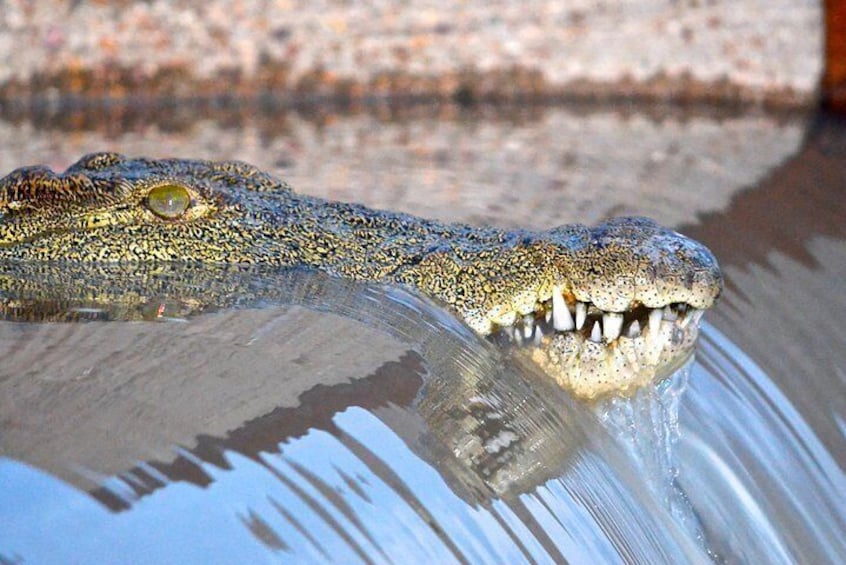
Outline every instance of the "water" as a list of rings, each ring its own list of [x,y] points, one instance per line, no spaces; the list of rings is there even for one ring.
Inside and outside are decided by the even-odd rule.
[[[522,357],[499,350],[426,301],[397,289],[344,283],[300,272],[250,281],[248,298],[211,311],[191,311],[192,303],[167,305],[170,321],[38,324],[0,322],[0,557],[7,562],[273,561],[412,562],[697,562],[840,563],[846,555],[846,346],[838,321],[845,319],[846,215],[840,188],[846,184],[846,126],[830,118],[810,125],[803,139],[757,155],[758,169],[714,202],[699,202],[707,215],[678,217],[686,232],[706,242],[723,262],[728,282],[725,296],[703,325],[696,359],[666,383],[631,398],[586,407],[553,386]],[[741,144],[747,129],[787,139],[806,125],[790,119],[697,117],[659,122],[621,116],[621,128],[651,129],[682,144],[704,131],[724,132]],[[537,154],[556,156],[550,125],[566,119],[554,113],[520,125],[520,136],[549,139]],[[730,157],[713,153],[694,167],[716,184],[736,177]],[[663,161],[646,154],[650,167],[625,166],[662,179],[677,154],[667,150]],[[478,135],[494,140],[497,123],[484,123],[456,133],[469,148]],[[487,170],[474,152],[469,163],[449,162],[443,168]],[[608,115],[588,116],[575,130],[597,127]],[[502,223],[532,214],[516,207]],[[108,144],[136,143],[130,132]],[[664,201],[685,202],[680,188]],[[33,138],[64,139],[36,129]],[[607,143],[610,128],[591,131]],[[442,174],[429,162],[419,173]],[[511,123],[498,133],[507,145]],[[597,210],[571,201],[567,209]],[[628,210],[631,194],[615,201]]]
[[[410,347],[395,361],[388,361],[371,374],[348,382],[314,385],[299,394],[296,406],[274,409],[216,437],[202,436],[160,458],[141,461],[110,477],[80,463],[69,472],[92,484],[87,493],[8,456],[0,464],[3,556],[10,561],[142,561],[276,559],[397,562],[412,552],[420,561],[651,562],[690,562],[742,558],[789,562],[801,556],[832,562],[843,553],[844,509],[836,494],[846,492],[844,473],[766,374],[711,325],[704,325],[700,358],[654,389],[589,407],[573,401],[519,357],[509,358],[428,302],[398,289],[345,283],[311,273],[293,272],[268,281],[274,292],[284,288],[292,307],[264,306],[267,323],[250,322],[229,347],[251,349],[249,356],[267,357],[273,349],[307,350],[309,328],[332,311]],[[182,373],[195,367],[161,369],[195,349],[225,358],[238,354],[216,339],[211,353],[208,333],[191,327],[208,318],[239,328],[237,318],[256,312],[240,310],[202,315],[198,321],[4,326],[0,338],[6,367],[15,367],[21,333],[49,329],[108,329],[111,339],[89,330],[89,338],[73,343],[77,356],[92,359],[88,347],[113,360],[112,373],[121,373],[122,331],[142,340],[148,332],[165,334],[168,342],[183,341],[172,351],[156,348],[158,376],[136,376],[110,390],[90,389],[87,378],[65,378],[62,385],[66,401],[113,405],[115,397],[135,397],[125,412],[92,418],[83,425],[104,429],[119,417],[151,444],[174,432],[167,419],[150,422],[143,389],[153,388],[179,412],[182,398],[224,377],[210,370],[188,382]],[[281,322],[299,311],[299,344],[279,345]],[[65,429],[61,442],[89,444],[96,442],[96,432]],[[254,367],[243,367],[237,380],[255,381]],[[290,395],[290,384],[281,379],[280,399]],[[212,398],[205,399],[206,410],[219,409]],[[56,369],[35,377],[49,382]],[[43,355],[57,345],[45,339]]]
[[[193,559],[249,557],[259,550],[304,560],[326,557],[394,562],[413,550],[422,560],[492,562],[505,558],[550,561],[583,556],[645,560],[659,556],[688,560],[701,557],[701,550],[681,533],[668,512],[638,488],[640,481],[619,449],[587,408],[575,402],[521,359],[509,359],[430,303],[395,288],[355,285],[296,270],[267,282],[275,291],[285,288],[293,309],[313,308],[315,321],[300,320],[299,344],[277,345],[279,324],[264,325],[236,338],[236,348],[251,347],[250,356],[266,357],[271,349],[307,349],[308,324],[321,319],[320,310],[333,311],[409,344],[399,361],[388,361],[370,375],[349,382],[314,386],[299,395],[299,406],[272,410],[217,438],[203,437],[162,459],[142,461],[114,477],[97,477],[96,470],[80,466],[75,472],[95,485],[86,496],[34,469],[7,458],[0,468],[5,483],[1,507],[18,509],[5,520],[0,539],[9,541],[6,558],[106,560],[114,554],[116,541],[135,531],[133,544],[119,543],[124,559],[179,559],[183,550]],[[78,357],[91,359],[90,348],[112,360],[111,372],[122,373],[120,355],[126,330],[140,339],[157,324],[170,342],[185,341],[172,352],[156,347],[156,377],[133,377],[112,390],[88,390],[90,376],[64,380],[66,399],[80,402],[79,395],[110,406],[118,395],[143,399],[118,417],[132,420],[134,434],[149,434],[151,443],[170,427],[149,421],[141,388],[167,389],[160,395],[180,398],[222,377],[212,371],[198,377],[200,383],[186,383],[182,373],[194,367],[164,369],[193,349],[228,358],[235,353],[216,340],[210,353],[207,332],[195,332],[190,321],[166,323],[93,322],[75,327],[109,326],[111,340],[98,333],[74,344]],[[62,437],[63,442],[92,443],[87,429]],[[150,527],[178,520],[180,515],[192,517],[186,529]],[[109,427],[113,413],[87,422],[93,428]],[[40,331],[45,325],[3,327],[12,332]],[[9,367],[15,367],[16,348],[3,351]],[[231,312],[204,316],[226,318],[227,326],[236,325]],[[238,380],[256,380],[256,374],[243,374]],[[5,334],[4,343],[20,341]],[[261,312],[272,317],[273,305]],[[109,403],[95,397],[110,394]],[[275,313],[290,316],[290,308]]]
[[[751,561],[768,554],[771,561],[837,562],[846,552],[846,539],[842,536],[846,522],[846,508],[843,504],[843,495],[846,491],[846,475],[801,415],[765,372],[717,330],[707,327],[701,346],[702,362],[694,369],[690,394],[681,408],[684,415],[679,445],[680,481],[709,529],[709,538],[716,542],[721,557]]]

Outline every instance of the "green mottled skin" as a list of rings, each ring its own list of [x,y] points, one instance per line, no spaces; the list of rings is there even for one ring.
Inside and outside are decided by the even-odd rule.
[[[501,325],[510,325],[518,316],[541,311],[556,285],[569,302],[585,301],[606,312],[624,312],[640,306],[655,307],[682,302],[700,309],[709,307],[721,290],[721,276],[715,259],[704,246],[644,218],[619,218],[591,229],[581,225],[567,225],[545,231],[504,230],[443,223],[295,194],[286,183],[242,162],[130,159],[109,152],[85,156],[61,175],[42,167],[19,168],[0,181],[0,262],[136,263],[175,262],[228,264],[247,263],[315,268],[342,278],[408,285],[447,304],[479,333],[486,334]],[[162,219],[150,211],[147,197],[153,188],[167,184],[182,186],[190,193],[191,207],[177,219]]]

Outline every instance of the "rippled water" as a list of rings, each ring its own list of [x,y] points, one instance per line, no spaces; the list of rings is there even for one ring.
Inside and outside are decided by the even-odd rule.
[[[584,406],[557,389],[522,356],[498,349],[428,302],[400,289],[344,283],[309,273],[284,273],[250,286],[249,298],[212,311],[182,315],[180,305],[165,301],[169,321],[34,324],[0,321],[0,560],[8,562],[272,561],[409,562],[707,562],[840,563],[846,555],[846,344],[838,329],[846,309],[841,293],[846,267],[846,236],[841,189],[846,183],[846,128],[836,122],[813,129],[796,156],[733,199],[726,209],[684,228],[710,245],[723,262],[728,280],[726,295],[705,320],[696,359],[668,380],[633,397]]]
[[[682,405],[682,427],[679,445],[679,480],[707,527],[708,535],[723,557],[753,561],[765,556],[771,561],[838,562],[846,553],[846,504],[846,476],[835,457],[828,451],[797,409],[763,370],[716,329],[708,327],[702,340],[700,359],[692,374],[690,391]]]
[[[15,458],[3,458],[0,535],[6,560],[181,560],[285,558],[374,562],[401,561],[411,552],[417,561],[587,561],[686,562],[723,557],[790,561],[802,556],[831,561],[844,552],[844,474],[768,376],[712,326],[705,325],[699,359],[656,388],[589,408],[570,399],[519,357],[509,358],[425,301],[397,289],[355,286],[307,273],[295,273],[273,282],[275,288],[287,288],[296,307],[265,307],[271,324],[245,326],[228,347],[252,349],[251,355],[270,355],[280,331],[273,319],[302,308],[338,312],[409,346],[405,354],[364,377],[330,385],[314,385],[299,396],[299,406],[274,409],[219,437],[203,437],[163,458],[140,461],[114,477],[94,476],[97,470],[78,467],[74,472],[98,485],[85,493]],[[81,332],[109,325],[112,336],[126,330],[138,337],[167,328],[167,341],[184,340],[177,350],[209,348],[206,332],[193,333],[192,322],[99,322],[58,326]],[[42,326],[22,327],[6,323],[0,333],[4,359],[14,367],[18,343]],[[167,395],[192,394],[181,375],[186,368],[175,367],[154,378]],[[76,343],[76,354],[86,358],[93,347],[115,360],[109,341],[84,339]],[[133,421],[139,434],[157,435],[157,425],[131,410],[119,416]],[[109,394],[137,396],[147,384],[134,378]],[[91,442],[84,431],[67,431],[66,442]],[[221,376],[207,372],[193,386],[200,390]],[[70,390],[84,377],[63,382],[69,400],[80,401]],[[232,356],[224,342],[215,342],[215,355]],[[45,356],[59,343],[38,344]],[[308,335],[310,318],[304,319],[299,330]],[[181,353],[156,352],[178,360]],[[108,426],[108,419],[88,425]]]

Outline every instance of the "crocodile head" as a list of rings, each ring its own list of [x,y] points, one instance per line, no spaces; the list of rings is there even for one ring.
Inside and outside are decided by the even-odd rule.
[[[714,304],[722,289],[722,275],[713,254],[701,244],[645,218],[616,218],[592,228],[580,225],[566,225],[548,231],[511,233],[494,245],[483,245],[474,253],[466,249],[458,253],[470,258],[460,264],[454,258],[455,252],[432,253],[412,269],[411,283],[434,295],[444,280],[459,280],[449,288],[461,290],[461,296],[448,295],[470,326],[480,333],[494,335],[496,340],[525,349],[552,376],[580,397],[591,398],[632,389],[670,374],[692,355],[698,331],[698,324],[703,312]]]
[[[701,312],[711,306],[721,291],[723,281],[715,259],[705,246],[643,218],[619,218],[593,228],[571,224],[543,232],[511,231],[444,224],[295,194],[287,184],[242,162],[129,159],[113,153],[87,155],[61,175],[39,166],[19,169],[0,180],[0,277],[3,263],[142,264],[182,263],[263,265],[314,268],[349,279],[405,284],[448,305],[480,334],[531,345],[530,354],[558,381],[581,397],[592,397],[641,385],[667,373],[691,354]]]

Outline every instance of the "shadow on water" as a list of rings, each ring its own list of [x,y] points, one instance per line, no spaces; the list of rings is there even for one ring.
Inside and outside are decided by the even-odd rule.
[[[573,401],[522,358],[480,339],[436,306],[400,289],[346,283],[311,273],[196,270],[182,273],[35,271],[4,273],[30,282],[13,297],[0,279],[5,321],[0,326],[0,557],[8,561],[106,560],[116,555],[135,560],[299,560],[390,561],[541,562],[840,562],[846,554],[846,344],[839,324],[846,316],[841,282],[846,278],[846,123],[825,116],[812,125],[794,156],[767,166],[765,174],[681,229],[710,246],[721,260],[727,276],[726,293],[703,327],[697,359],[669,381],[632,397],[588,406]],[[732,173],[712,159],[700,167],[718,181]],[[698,122],[679,136],[682,143],[704,127]],[[32,323],[33,318],[87,323]]]
[[[846,470],[846,446],[843,423],[846,419],[846,338],[840,323],[846,318],[846,299],[843,294],[846,264],[846,119],[823,114],[810,124],[803,143],[794,156],[768,173],[756,185],[736,194],[725,212],[704,214],[697,223],[680,227],[682,231],[706,243],[719,258],[726,277],[727,293],[708,318],[764,370],[807,419],[842,469]]]
[[[112,371],[120,373],[125,330],[137,344],[155,322],[101,322],[105,319],[142,319],[147,311],[164,315],[182,305],[199,319],[221,317],[220,313],[197,314],[207,306],[265,304],[265,315],[279,302],[355,320],[372,335],[369,355],[380,355],[379,333],[406,346],[399,359],[386,361],[368,375],[330,384],[308,383],[293,406],[275,408],[217,436],[201,435],[171,456],[138,462],[109,478],[96,476],[98,469],[78,468],[81,478],[98,483],[85,503],[58,482],[41,492],[51,480],[8,459],[2,466],[8,484],[19,485],[5,493],[4,508],[34,508],[57,517],[45,539],[21,511],[0,533],[22,555],[39,557],[36,547],[57,546],[71,555],[106,556],[112,541],[125,527],[146,531],[137,542],[171,554],[174,529],[145,527],[146,523],[169,524],[173,505],[192,504],[190,514],[226,530],[223,556],[243,551],[235,541],[248,533],[270,551],[291,552],[302,559],[354,555],[364,561],[399,561],[412,544],[421,557],[475,562],[509,558],[556,560],[576,557],[701,559],[703,550],[676,525],[669,513],[641,485],[626,454],[603,430],[593,412],[574,401],[519,357],[509,358],[435,306],[400,289],[354,284],[303,271],[266,275],[251,271],[191,273],[67,271],[52,277],[40,269],[35,273],[16,272],[14,278],[56,282],[49,292],[30,284],[5,312],[8,319],[44,318],[36,297],[62,295],[63,308],[98,319],[87,324],[7,325],[4,334],[6,371],[26,372],[19,358],[32,355],[9,342],[33,341],[32,331],[107,327],[110,337],[95,331],[74,346],[78,356],[94,364],[90,350],[112,361]],[[66,414],[64,444],[92,445],[98,429],[124,425],[153,444],[174,431],[144,413],[145,388],[155,388],[163,410],[181,410],[185,399],[222,378],[215,371],[184,378],[197,369],[185,360],[185,349],[201,348],[203,356],[227,358],[234,354],[193,329],[193,319],[180,323],[185,310],[161,327],[167,342],[186,340],[175,348],[158,347],[144,377],[114,382],[111,390],[88,386],[92,376],[64,378],[62,387],[70,403],[110,404],[119,396],[139,399],[124,412],[102,412],[84,428],[72,429],[73,414]],[[311,321],[301,319],[297,337],[289,342],[269,325],[241,338],[256,359],[307,351]],[[153,277],[168,301],[143,301],[116,310],[112,290],[154,287]],[[29,446],[10,437],[6,455],[27,461]],[[197,549],[210,542],[203,527],[180,540]],[[262,381],[256,374],[274,367],[244,366],[233,379]],[[15,390],[28,375],[3,374],[6,390]],[[290,397],[292,383],[282,373],[277,380],[280,398]],[[87,539],[101,528],[111,530],[96,543],[78,545],[78,535]],[[27,421],[7,422],[10,429],[43,425],[31,414]],[[105,444],[98,461],[108,468],[111,449]],[[46,495],[21,501],[20,493],[39,491]],[[29,405],[27,414],[45,413],[49,407]],[[79,280],[100,291],[95,301]],[[56,317],[56,300],[50,300],[46,315]],[[39,380],[63,380],[41,372]],[[332,352],[324,352],[323,362],[333,362]],[[75,281],[61,293],[61,281]],[[63,508],[86,508],[64,515]],[[212,361],[223,373],[225,362]],[[222,408],[209,404],[202,411]]]

